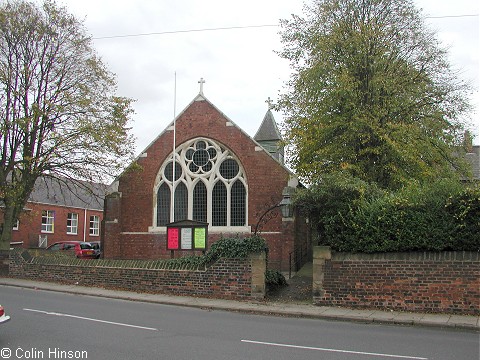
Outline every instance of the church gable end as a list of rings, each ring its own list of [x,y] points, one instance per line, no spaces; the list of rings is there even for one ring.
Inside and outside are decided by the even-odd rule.
[[[191,220],[209,223],[209,244],[223,237],[249,236],[264,212],[282,201],[282,193],[293,175],[266,151],[258,151],[259,143],[245,133],[200,93],[177,117],[142,153],[137,160],[141,170],[124,173],[118,180],[118,195],[115,199],[115,218],[106,224],[105,247],[105,257],[134,258],[151,258],[166,257],[170,255],[166,248],[166,224],[176,221]],[[279,244],[288,243],[291,247],[294,241],[283,234],[286,225],[294,226],[284,222],[278,208],[263,229],[273,235],[271,240]],[[287,256],[288,252],[273,249],[272,256]],[[174,135],[175,124],[175,164],[172,160]],[[108,215],[109,210],[108,205],[104,211]]]

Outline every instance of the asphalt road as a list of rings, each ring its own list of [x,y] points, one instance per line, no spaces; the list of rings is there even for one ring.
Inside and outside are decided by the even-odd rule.
[[[218,311],[210,311],[183,307],[116,300],[0,286],[0,303],[5,306],[12,320],[0,326],[0,359],[207,359],[211,360],[246,359],[358,360],[380,359],[479,360],[479,334],[474,332],[405,326],[399,326],[260,316]]]

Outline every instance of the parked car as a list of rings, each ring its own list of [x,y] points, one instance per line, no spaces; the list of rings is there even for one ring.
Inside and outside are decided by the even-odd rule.
[[[94,250],[95,250],[95,258],[100,258],[102,253],[101,242],[99,241],[92,241],[90,242],[89,242]]]
[[[10,320],[10,316],[7,316],[5,313],[4,307],[1,304],[0,307],[0,324],[4,323]]]
[[[95,250],[90,243],[86,242],[78,241],[65,241],[63,242],[57,242],[47,247],[46,250],[50,251],[67,250],[74,251],[77,258],[84,258],[84,259],[88,258],[92,259],[97,257]]]

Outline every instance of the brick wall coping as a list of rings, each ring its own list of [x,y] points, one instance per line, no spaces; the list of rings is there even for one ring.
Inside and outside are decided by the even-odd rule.
[[[71,254],[62,253],[60,254],[43,251],[38,249],[31,251],[21,248],[16,248],[11,251],[14,252],[18,252],[21,257],[28,263],[35,264],[50,265],[79,266],[92,268],[96,268],[100,267],[105,268],[125,268],[134,269],[157,270],[176,270],[199,271],[206,271],[206,265],[182,264],[174,263],[168,259],[150,260],[133,260],[103,259],[77,259]]]
[[[470,251],[455,251],[433,252],[402,252],[380,253],[355,253],[333,252],[331,253],[332,261],[380,261],[384,260],[389,261],[456,261],[460,262],[465,261],[480,261],[480,252]]]
[[[24,249],[10,251],[9,275],[13,277],[32,279],[41,279],[42,281],[73,282],[87,286],[96,286],[137,291],[143,291],[176,295],[195,296],[203,296],[234,299],[260,299],[265,297],[265,283],[266,259],[265,252],[249,254],[247,258],[220,258],[208,266],[199,266],[188,264],[169,263],[168,260],[113,260],[107,259],[89,260],[77,259],[71,255],[63,254],[52,254],[44,257],[34,256]]]

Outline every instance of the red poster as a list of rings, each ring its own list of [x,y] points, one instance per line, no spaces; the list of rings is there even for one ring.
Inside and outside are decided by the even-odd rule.
[[[168,228],[167,235],[167,249],[170,250],[175,250],[179,249],[179,228]]]

